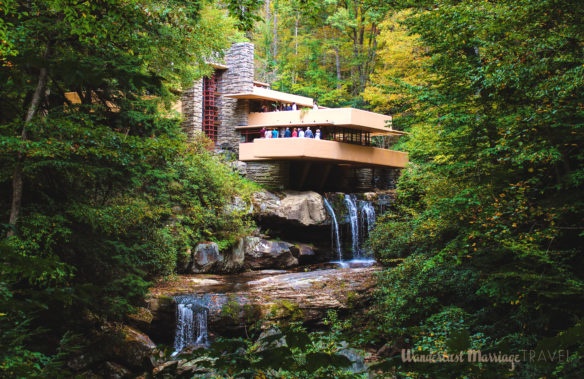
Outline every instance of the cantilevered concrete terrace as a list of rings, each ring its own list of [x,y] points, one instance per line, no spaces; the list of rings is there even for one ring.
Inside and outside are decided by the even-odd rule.
[[[361,166],[377,166],[399,168],[404,168],[408,161],[408,153],[374,147],[358,145],[340,142],[307,138],[285,138],[267,139],[256,139],[251,143],[242,143],[239,147],[239,159],[243,161],[274,160],[299,160],[324,161]]]
[[[393,130],[388,125],[392,117],[371,112],[350,108],[327,109],[272,112],[254,112],[249,114],[248,125],[240,126],[236,128],[246,136],[245,142],[239,145],[239,159],[243,161],[276,160],[296,160],[327,161],[332,163],[347,164],[358,166],[375,166],[399,168],[404,168],[408,161],[408,153],[395,151],[370,146],[370,136],[401,136],[404,132]],[[320,128],[322,136],[321,140],[305,138],[288,138],[266,139],[260,137],[259,129],[301,128],[305,129],[310,126],[313,132]]]

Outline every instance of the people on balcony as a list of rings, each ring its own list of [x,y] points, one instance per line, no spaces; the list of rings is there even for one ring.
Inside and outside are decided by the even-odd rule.
[[[270,129],[262,127],[259,132],[260,139],[261,138],[311,138],[319,140],[323,138],[322,133],[320,129],[316,129],[314,134],[310,127],[307,127],[305,131],[303,128],[292,128],[292,131],[289,127],[280,129],[276,128]]]

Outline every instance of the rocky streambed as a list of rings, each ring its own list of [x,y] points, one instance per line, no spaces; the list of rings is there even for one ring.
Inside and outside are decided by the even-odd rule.
[[[357,244],[360,240],[354,236],[360,231],[361,240],[371,222],[363,223],[366,209],[360,205],[371,204],[380,213],[387,204],[388,194],[363,194],[360,198],[350,197],[359,212],[350,212],[347,195],[341,194],[327,194],[330,211],[325,208],[327,201],[322,195],[312,192],[285,191],[278,194],[263,192],[257,194],[251,206],[234,204],[250,210],[259,228],[257,234],[244,237],[228,251],[220,251],[215,243],[201,243],[193,247],[189,259],[179,270],[180,275],[156,283],[149,292],[144,307],[121,323],[107,323],[94,338],[96,354],[79,356],[68,363],[71,369],[85,377],[98,373],[102,377],[131,377],[135,373],[150,375],[157,372],[164,376],[167,365],[177,365],[176,361],[168,360],[168,351],[173,349],[181,299],[188,297],[194,310],[204,308],[205,322],[209,342],[218,336],[231,337],[246,337],[251,326],[261,328],[275,321],[299,321],[310,329],[320,328],[329,310],[336,310],[339,315],[358,314],[367,310],[376,281],[374,274],[382,268],[371,262],[352,264],[329,261],[355,258]],[[352,250],[352,254],[340,254],[341,249]]]
[[[225,336],[242,335],[247,327],[259,320],[292,319],[303,322],[307,325],[319,326],[329,310],[346,311],[358,311],[367,305],[375,284],[375,273],[381,269],[372,263],[367,263],[341,268],[334,264],[328,264],[306,267],[300,271],[266,270],[246,272],[234,275],[215,275],[209,274],[185,275],[170,281],[158,283],[152,290],[147,302],[147,307],[152,316],[147,332],[155,342],[172,345],[176,323],[176,297],[182,295],[200,296],[208,311],[208,328],[210,333]]]

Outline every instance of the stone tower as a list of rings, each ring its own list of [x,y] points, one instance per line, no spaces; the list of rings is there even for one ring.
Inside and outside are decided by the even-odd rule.
[[[183,128],[191,140],[198,133],[203,132],[215,142],[215,147],[237,151],[240,140],[239,134],[234,130],[237,125],[247,125],[249,109],[249,101],[222,96],[226,94],[247,93],[253,91],[254,81],[254,44],[246,42],[233,44],[224,56],[225,65],[219,64],[212,65],[216,68],[211,77],[199,80],[189,89],[182,94],[182,110],[184,118]]]

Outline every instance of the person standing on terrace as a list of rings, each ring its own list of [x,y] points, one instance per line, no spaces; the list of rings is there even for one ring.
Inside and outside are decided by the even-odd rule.
[[[305,133],[303,129],[301,128],[299,128],[298,135],[299,138],[303,138],[305,137]]]
[[[279,134],[278,130],[276,129],[278,128],[274,128],[272,131],[272,138],[278,138]]]
[[[298,137],[298,132],[297,128],[293,128],[292,135],[290,135],[294,138]]]
[[[305,137],[308,138],[312,138],[314,137],[313,133],[310,128],[311,127],[307,127],[307,129],[305,133]]]

